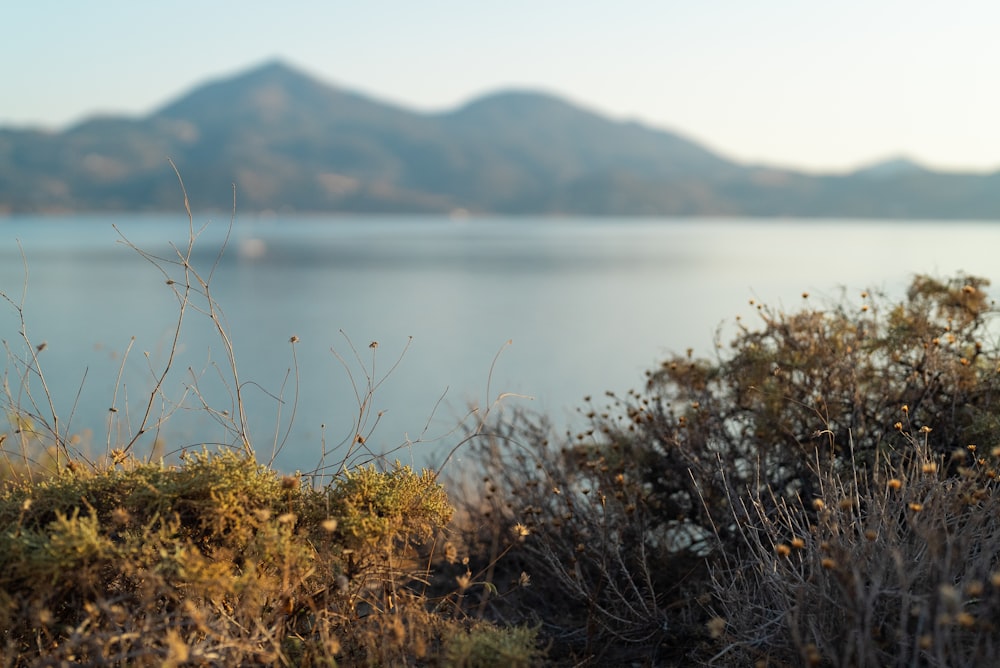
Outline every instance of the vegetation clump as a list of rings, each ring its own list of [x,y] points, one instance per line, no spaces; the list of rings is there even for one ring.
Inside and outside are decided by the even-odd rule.
[[[498,580],[529,572],[533,585],[495,604],[506,618],[535,619],[566,662],[745,665],[983,665],[996,659],[1000,605],[1000,500],[996,480],[1000,465],[1000,351],[988,325],[993,309],[985,280],[964,275],[946,281],[919,275],[899,302],[865,292],[858,299],[818,304],[806,294],[800,311],[788,312],[753,303],[760,320],[756,327],[740,321],[730,346],[719,344],[715,360],[677,354],[649,374],[646,388],[585,405],[583,430],[558,435],[543,417],[526,415],[494,429],[495,438],[480,441],[480,471],[489,494],[466,500],[461,511],[477,519],[466,537],[474,554],[493,555],[509,550],[493,571]],[[488,527],[522,521],[527,535],[515,538]]]
[[[0,496],[0,628],[7,665],[33,665],[40,660],[125,665],[238,664],[313,665],[399,664],[416,658],[430,665],[483,665],[480,638],[491,647],[506,644],[517,657],[535,655],[531,632],[471,629],[460,619],[436,615],[413,582],[429,576],[417,548],[432,542],[450,520],[452,510],[444,491],[432,474],[398,466],[382,472],[370,466],[346,473],[324,488],[307,485],[301,477],[280,475],[235,452],[185,454],[176,467],[128,461],[99,468],[72,467],[33,483],[26,478],[11,478]]]

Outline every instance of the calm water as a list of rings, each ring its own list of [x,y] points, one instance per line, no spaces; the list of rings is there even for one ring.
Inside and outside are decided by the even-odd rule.
[[[997,279],[1000,226],[988,223],[755,220],[350,218],[237,219],[228,247],[212,274],[211,287],[232,337],[256,446],[265,458],[289,429],[289,438],[276,463],[285,470],[314,468],[321,452],[352,435],[359,412],[353,382],[363,394],[367,374],[380,379],[402,355],[401,362],[378,389],[369,407],[384,413],[367,441],[375,450],[420,440],[400,457],[433,464],[458,438],[450,432],[471,406],[489,407],[502,391],[533,397],[505,399],[505,410],[520,406],[549,413],[560,425],[570,423],[583,396],[641,386],[644,372],[673,350],[709,353],[717,326],[739,314],[751,316],[750,298],[796,308],[804,290],[818,298],[880,287],[898,296],[917,271],[948,276],[960,271]],[[17,302],[26,284],[24,314],[32,344],[47,344],[39,356],[58,411],[79,432],[97,449],[108,441],[108,407],[115,405],[112,441],[138,423],[156,371],[162,369],[171,346],[178,304],[161,271],[121,242],[112,224],[143,250],[169,258],[172,244],[186,246],[188,221],[174,217],[93,217],[0,219],[0,289]],[[204,314],[188,311],[174,369],[157,404],[157,414],[183,399],[161,433],[172,447],[233,439],[201,406],[201,397],[218,411],[230,409],[233,383],[221,341]],[[195,268],[208,276],[228,230],[228,217],[196,220]],[[0,309],[0,334],[14,354],[23,355],[16,309]],[[7,361],[8,384],[17,392],[17,364]],[[288,339],[295,335],[298,379]],[[289,425],[296,385],[299,396],[294,421]]]

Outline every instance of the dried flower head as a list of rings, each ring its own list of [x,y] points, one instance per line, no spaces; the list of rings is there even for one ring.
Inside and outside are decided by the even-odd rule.
[[[111,521],[115,526],[120,527],[127,525],[131,521],[132,517],[128,510],[120,506],[112,510],[111,515]]]
[[[530,535],[530,529],[522,523],[516,523],[511,529],[511,530],[517,540],[522,541]]]
[[[706,626],[710,636],[713,639],[719,639],[723,634],[727,624],[726,620],[722,617],[716,616],[707,622]]]
[[[966,596],[974,597],[981,597],[984,591],[984,583],[978,580],[973,580],[966,584],[965,589]]]
[[[955,618],[956,623],[964,628],[973,628],[976,623],[975,617],[970,613],[966,611],[961,611]]]

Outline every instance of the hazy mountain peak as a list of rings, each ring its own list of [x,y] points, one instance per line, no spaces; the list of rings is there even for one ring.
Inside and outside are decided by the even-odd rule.
[[[486,94],[451,112],[426,114],[391,105],[327,83],[275,58],[247,70],[199,85],[153,114],[140,118],[105,116],[60,133],[0,130],[0,212],[71,210],[177,210],[178,192],[166,158],[172,158],[180,169],[193,205],[202,210],[231,208],[234,183],[241,211],[272,210],[382,212],[445,212],[458,208],[476,212],[551,214],[926,217],[997,218],[1000,214],[1000,175],[937,174],[906,158],[893,158],[845,175],[813,175],[787,170],[751,168],[732,161],[683,136],[634,122],[612,119],[547,92],[523,88]]]
[[[930,171],[928,169],[916,161],[906,156],[900,155],[881,160],[862,167],[853,172],[854,175],[878,178],[892,177]]]
[[[564,99],[545,91],[526,88],[507,88],[483,94],[470,100],[451,113],[457,114],[477,111],[483,109],[504,109],[514,111],[532,109],[543,107],[582,110],[572,105]]]

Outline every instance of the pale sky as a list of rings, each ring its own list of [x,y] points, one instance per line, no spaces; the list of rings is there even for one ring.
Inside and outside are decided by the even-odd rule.
[[[363,0],[217,2],[186,0],[154,3],[131,0],[40,0],[32,2],[6,2],[0,15],[0,126],[60,128],[96,113],[146,114],[209,78],[227,76],[277,57],[327,82],[418,110],[444,110],[503,87],[533,88],[557,94],[594,111],[679,132],[739,161],[835,172],[902,154],[939,169],[1000,169],[1000,4],[992,0],[840,0],[833,2],[794,0]]]

